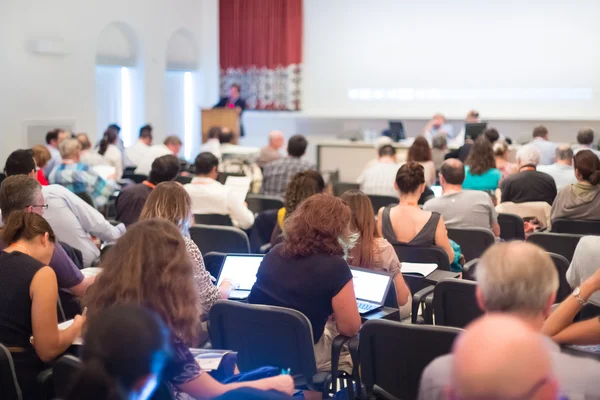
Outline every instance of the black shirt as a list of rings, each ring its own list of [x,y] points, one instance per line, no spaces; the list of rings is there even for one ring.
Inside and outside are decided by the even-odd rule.
[[[314,342],[318,342],[322,335],[328,318],[333,313],[332,300],[352,278],[351,271],[342,256],[334,256],[323,254],[317,254],[305,257],[289,258],[281,256],[282,244],[278,244],[265,256],[257,272],[257,278],[249,297],[249,303],[284,307],[294,309],[303,313],[310,321],[312,325]]]
[[[501,183],[500,188],[502,193],[501,202],[510,202],[519,203],[541,201],[547,202],[551,206],[557,194],[556,184],[554,180],[550,175],[534,170],[524,170],[508,177]]]
[[[148,197],[153,189],[153,185],[146,183],[141,183],[139,184],[132,185],[126,188],[120,193],[115,202],[116,215],[116,219],[128,226],[137,222]]]

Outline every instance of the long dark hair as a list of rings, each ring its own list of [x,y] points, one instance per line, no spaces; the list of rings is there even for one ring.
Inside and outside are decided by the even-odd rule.
[[[470,167],[470,173],[474,175],[481,175],[491,169],[496,168],[495,158],[492,144],[490,142],[486,137],[482,135],[476,139],[470,151],[465,164]]]
[[[98,154],[103,155],[106,153],[109,144],[115,144],[117,140],[117,133],[113,130],[109,129],[104,132],[103,138],[100,142],[99,147]]]
[[[22,239],[27,241],[31,241],[38,236],[48,233],[48,238],[51,243],[55,243],[56,240],[54,232],[48,222],[41,216],[35,213],[20,210],[11,212],[6,220],[2,230],[2,237],[6,246],[10,245]]]
[[[579,173],[583,179],[593,185],[597,185],[600,184],[600,159],[590,150],[580,150],[574,157],[574,167]]]
[[[425,162],[432,160],[432,152],[428,142],[424,137],[420,136],[415,139],[413,143],[408,150],[407,161]]]

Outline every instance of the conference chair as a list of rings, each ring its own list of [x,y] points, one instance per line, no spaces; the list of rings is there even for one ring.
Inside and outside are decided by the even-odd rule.
[[[418,205],[423,205],[429,200],[435,197],[435,195],[431,188],[430,188],[427,186],[426,186],[418,201]]]
[[[235,253],[239,253],[246,254],[250,253],[250,245],[248,237],[245,232],[238,228],[222,226],[200,225],[196,225],[189,228],[190,237],[198,247],[203,255],[210,252]]]
[[[559,233],[564,233],[584,235],[600,235],[600,220],[587,220],[565,219],[558,219],[552,222],[552,232]]]
[[[148,179],[148,176],[140,174],[134,174],[136,173],[129,175],[126,178],[131,180],[137,184],[141,183]]]
[[[254,253],[262,253],[265,245],[270,243],[272,234],[277,223],[277,218],[278,210],[272,209],[274,210],[269,210],[263,211],[257,214],[250,232],[251,251]]]
[[[14,364],[11,353],[9,351],[4,345],[0,344],[0,392],[2,399],[13,400],[22,400],[22,393],[19,385],[17,379]]]
[[[476,270],[479,259],[474,259],[464,264],[462,274],[462,279],[473,281],[477,280],[476,279]]]
[[[482,228],[448,228],[447,230],[449,238],[455,241],[461,248],[461,250],[466,262],[468,262],[481,256],[485,250],[495,243],[495,236],[490,230]]]
[[[462,330],[457,328],[426,325],[414,325],[385,320],[370,320],[363,325],[360,334],[359,355],[362,380],[368,398],[399,399],[417,399],[419,384],[423,371],[431,361],[440,356],[450,353],[455,339]]]
[[[375,215],[377,215],[380,208],[384,208],[390,205],[395,205],[399,203],[399,199],[397,197],[380,195],[367,195],[371,201]]]
[[[231,301],[220,300],[213,305],[209,313],[208,329],[212,346],[219,349],[228,349],[238,352],[238,367],[242,373],[265,366],[273,366],[284,369],[289,369],[297,387],[320,391],[326,396],[337,391],[337,379],[343,377],[347,384],[351,384],[348,374],[338,371],[339,356],[342,347],[350,338],[339,336],[335,338],[332,348],[332,372],[317,372],[311,323],[305,315],[298,311],[286,308],[262,305],[254,305]],[[328,389],[331,383],[332,389]]]
[[[233,223],[229,215],[221,214],[195,214],[194,217],[195,224],[211,225],[226,226],[233,226]]]
[[[175,181],[183,185],[191,183],[193,177],[187,176],[178,175],[175,179]]]
[[[483,311],[478,306],[475,293],[477,286],[475,282],[451,278],[447,278],[439,282],[435,287],[433,293],[433,297],[429,296],[425,300],[428,307],[432,308],[435,319],[435,325],[463,328],[483,314]],[[426,323],[433,323],[433,321],[426,321]]]
[[[203,255],[204,264],[206,269],[212,276],[216,278],[219,276],[226,253],[214,252],[210,252]]]
[[[525,240],[524,226],[524,222],[522,218],[516,214],[500,213],[498,215],[498,223],[500,227],[500,236],[503,240],[507,241],[516,240]]]
[[[582,236],[580,235],[561,233],[552,233],[534,232],[527,239],[527,241],[535,244],[547,251],[562,255],[571,263],[577,245]]]
[[[242,173],[235,173],[219,172],[217,177],[217,181],[221,183],[221,184],[225,184],[227,179],[230,176],[239,177],[243,177],[246,175]]]
[[[356,183],[342,182],[337,182],[333,184],[333,190],[334,196],[340,197],[338,196],[340,196],[344,193],[349,190],[358,190],[360,189],[360,185]]]
[[[571,294],[572,290],[566,278],[566,274],[568,269],[570,265],[569,261],[563,256],[552,252],[548,252],[548,254],[551,258],[556,268],[558,274],[559,280],[559,287],[556,294],[556,303],[560,303],[565,299]]]
[[[283,201],[277,197],[260,195],[248,194],[246,197],[246,201],[249,210],[256,214],[264,211],[271,210],[278,210],[283,207]]]
[[[581,320],[581,321],[594,318],[600,316],[600,306],[598,306],[594,304],[589,303],[585,306],[584,306],[578,315],[577,320]]]

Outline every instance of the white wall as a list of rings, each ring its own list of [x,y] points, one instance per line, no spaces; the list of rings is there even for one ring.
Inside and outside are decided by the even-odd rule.
[[[0,5],[0,153],[0,166],[3,166],[5,158],[13,149],[28,146],[24,131],[24,121],[34,119],[74,119],[76,131],[87,131],[92,137],[102,132],[94,132],[96,126],[95,61],[98,36],[104,27],[115,21],[125,22],[133,31],[139,40],[138,61],[145,91],[142,104],[138,104],[146,120],[154,126],[156,139],[164,138],[167,131],[165,72],[167,44],[172,34],[181,28],[189,29],[199,45],[196,100],[199,106],[213,104],[218,96],[218,0],[212,0],[14,0],[1,0]],[[47,56],[35,55],[26,50],[26,41],[39,38],[63,39],[67,50],[66,56]]]

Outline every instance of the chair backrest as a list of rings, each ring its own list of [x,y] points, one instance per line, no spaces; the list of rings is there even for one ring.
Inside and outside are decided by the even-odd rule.
[[[241,253],[245,254],[250,253],[250,246],[248,237],[245,232],[238,228],[233,227],[202,225],[196,225],[189,228],[190,236],[203,254],[211,252],[232,253]]]
[[[133,175],[129,175],[125,178],[130,179],[136,183],[137,184],[141,183],[148,179],[148,176],[140,174],[131,174]]]
[[[579,314],[580,321],[581,320],[585,320],[594,318],[600,316],[600,306],[598,306],[594,304],[588,303],[587,305],[583,307]]]
[[[183,185],[191,183],[191,182],[193,178],[190,176],[186,176],[178,175],[175,179],[175,181],[182,184]]]
[[[556,268],[558,274],[559,280],[559,287],[556,294],[556,303],[560,303],[565,299],[571,294],[572,290],[566,278],[566,274],[568,269],[570,265],[569,261],[563,256],[555,253],[549,252],[549,255],[552,259]]]
[[[486,249],[495,243],[495,236],[490,230],[482,228],[467,228],[469,229],[448,228],[448,237],[456,242],[461,247],[461,251],[465,258],[465,261],[468,262],[481,256]]]
[[[450,264],[447,253],[440,247],[436,246],[424,247],[401,245],[397,244],[393,246],[400,261],[403,262],[426,263],[434,263],[438,265],[438,269],[448,271],[450,271]]]
[[[216,278],[219,276],[226,253],[214,252],[208,252],[210,253],[203,254],[203,258],[206,270],[214,277]]]
[[[22,393],[17,380],[13,359],[8,349],[0,343],[0,392],[2,399],[11,400],[22,400]]]
[[[391,396],[400,399],[416,399],[422,372],[431,361],[438,357],[449,353],[455,339],[462,330],[456,328],[426,325],[416,325],[384,320],[369,320],[362,327],[360,334],[360,355],[362,378],[368,397],[387,398]]]
[[[517,215],[523,218],[534,217],[538,219],[543,228],[549,227],[550,223],[551,205],[543,201],[539,201],[537,202],[527,202],[523,203],[503,202],[497,205],[496,208],[497,213],[509,213]]]
[[[562,255],[570,262],[572,261],[575,250],[579,241],[583,235],[556,233],[552,233],[534,232],[527,239],[527,241],[535,244],[541,247],[547,251]]]
[[[349,190],[358,190],[360,189],[360,185],[356,183],[341,182],[337,182],[333,184],[333,191],[334,195],[338,197],[342,195],[345,192]]]
[[[278,210],[268,210],[260,212],[256,216],[250,234],[251,252],[258,253],[263,245],[270,243],[273,232],[277,223],[277,218]]]
[[[234,350],[238,352],[238,366],[242,372],[258,368],[266,365],[284,368],[290,368],[292,376],[301,375],[310,381],[317,371],[313,345],[312,327],[309,320],[299,311],[285,308],[261,305],[253,305],[230,301],[218,301],[210,309],[208,329],[213,348]]]
[[[390,205],[394,205],[399,203],[399,199],[397,197],[380,195],[367,195],[371,201],[375,215],[377,215],[380,208],[386,207]]]
[[[552,232],[559,233],[565,233],[585,235],[600,235],[600,220],[586,220],[564,219],[558,219],[552,222]]]
[[[57,398],[65,398],[69,389],[69,388],[73,381],[83,368],[83,362],[78,358],[71,355],[66,355],[62,357],[54,364],[52,373],[55,393]]]
[[[439,282],[434,288],[433,307],[436,325],[457,327],[458,328],[463,328],[484,313],[478,306],[475,293],[476,293],[476,282],[451,278],[447,278]]]
[[[498,223],[500,227],[500,236],[503,240],[507,241],[514,240],[525,240],[524,226],[524,222],[522,218],[516,214],[502,213],[498,213]]]
[[[280,198],[271,196],[257,195],[250,194],[246,196],[246,202],[248,205],[248,209],[254,213],[258,213],[269,210],[278,210],[283,207],[283,202]]]
[[[227,226],[233,226],[233,224],[230,215],[220,214],[194,214],[194,220],[196,224],[210,225]]]

